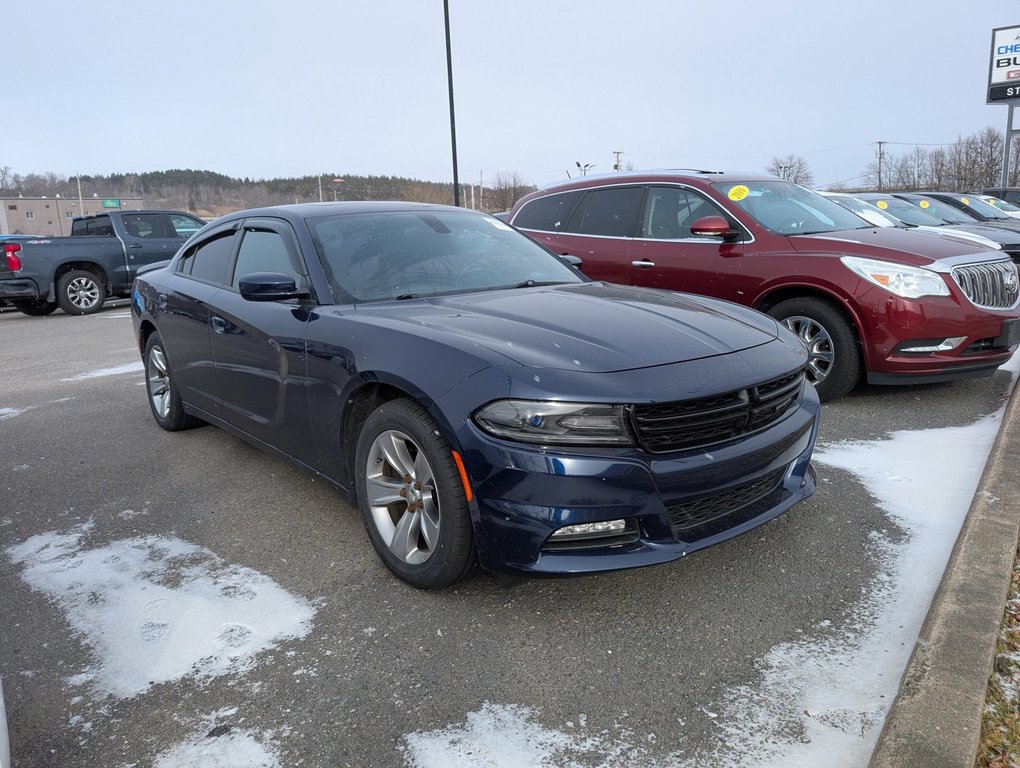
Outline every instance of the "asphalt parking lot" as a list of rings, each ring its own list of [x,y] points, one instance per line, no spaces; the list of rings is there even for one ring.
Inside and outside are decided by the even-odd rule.
[[[159,430],[149,413],[127,307],[120,305],[86,317],[0,315],[0,675],[4,681],[15,766],[115,766],[184,765],[159,758],[198,733],[207,741],[245,734],[273,746],[282,766],[425,766],[428,750],[419,736],[476,721],[494,730],[524,721],[595,745],[575,758],[578,765],[706,765],[737,736],[718,721],[724,699],[760,681],[762,659],[773,647],[847,632],[857,625],[860,597],[876,590],[875,531],[895,540],[895,526],[851,473],[819,465],[819,490],[813,498],[760,529],[671,565],[586,578],[514,582],[480,575],[450,591],[419,592],[393,579],[372,552],[357,512],[324,485],[213,427],[172,434]],[[204,656],[195,665],[207,673],[141,681],[137,690],[119,692],[101,684],[105,644],[77,624],[67,602],[31,580],[22,547],[41,534],[74,534],[77,558],[124,541],[182,541],[203,549],[198,559],[218,558],[215,569],[242,568],[271,580],[314,614],[301,631],[268,644],[246,664],[213,674]],[[880,438],[892,431],[964,426],[998,409],[1010,377],[1000,372],[990,379],[899,389],[864,387],[824,408],[820,444]],[[103,627],[108,636],[146,636],[153,625],[126,622]],[[804,739],[803,723],[792,718],[774,728],[781,739]],[[154,581],[173,589],[196,575],[183,567]],[[101,602],[112,593],[87,585],[76,593],[84,603]],[[881,724],[861,723],[862,740]],[[945,562],[917,563],[940,574]]]

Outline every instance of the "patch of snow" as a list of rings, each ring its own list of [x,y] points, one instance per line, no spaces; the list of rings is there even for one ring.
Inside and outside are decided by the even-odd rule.
[[[132,373],[142,372],[144,368],[142,361],[138,361],[127,364],[108,368],[94,370],[61,379],[62,382],[76,381]]]
[[[130,698],[147,690],[150,686],[191,676],[201,679],[244,672],[254,666],[256,655],[290,639],[303,637],[310,631],[315,608],[305,599],[292,595],[269,578],[249,568],[228,564],[209,550],[170,536],[150,536],[116,541],[94,549],[86,549],[81,542],[89,527],[87,523],[67,533],[51,532],[38,535],[6,550],[13,563],[22,566],[22,578],[34,589],[47,595],[65,612],[68,621],[94,651],[95,667],[70,679],[71,684],[93,684],[102,691],[119,698]]]
[[[252,732],[232,729],[221,735],[215,736],[204,732],[196,735],[157,756],[154,762],[154,768],[242,768],[280,768],[281,764],[276,747],[268,741],[259,741]]]
[[[25,408],[0,408],[0,420],[3,420],[21,415],[32,408],[30,406]]]
[[[405,736],[402,748],[406,762],[414,768],[535,768],[539,766],[556,766],[562,768],[615,768],[624,764],[630,768],[650,768],[658,764],[651,760],[646,749],[636,745],[633,735],[624,729],[617,737],[605,732],[590,735],[570,734],[560,730],[548,728],[536,722],[537,712],[529,707],[485,703],[478,711],[469,714],[464,724],[425,733],[415,733]]]

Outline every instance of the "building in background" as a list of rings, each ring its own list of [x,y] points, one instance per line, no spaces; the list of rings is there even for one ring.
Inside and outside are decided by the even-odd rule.
[[[89,198],[81,199],[56,197],[32,197],[0,198],[0,234],[23,234],[45,236],[65,236],[70,234],[72,220],[77,216],[100,213],[111,210],[144,209],[144,201],[140,198]]]

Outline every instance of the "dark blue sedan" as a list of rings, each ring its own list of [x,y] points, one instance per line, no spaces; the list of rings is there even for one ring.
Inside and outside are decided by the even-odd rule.
[[[475,568],[533,574],[577,574],[663,563],[742,533],[773,518],[815,491],[811,459],[819,413],[818,397],[804,379],[806,351],[797,338],[763,313],[708,298],[590,281],[570,265],[492,216],[444,206],[382,202],[309,204],[242,211],[217,220],[196,233],[167,266],[137,278],[131,306],[153,415],[160,426],[172,431],[210,422],[327,480],[359,506],[377,554],[398,577],[419,588],[441,588],[466,576]]]

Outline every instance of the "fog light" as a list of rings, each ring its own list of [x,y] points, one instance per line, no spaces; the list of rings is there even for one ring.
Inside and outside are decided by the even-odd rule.
[[[554,532],[550,538],[555,540],[589,538],[598,538],[623,534],[626,530],[626,521],[623,519],[565,526]]]
[[[899,348],[900,352],[907,353],[929,353],[949,351],[961,344],[967,337],[953,337],[941,340],[935,339],[921,339],[902,343]]]

